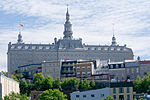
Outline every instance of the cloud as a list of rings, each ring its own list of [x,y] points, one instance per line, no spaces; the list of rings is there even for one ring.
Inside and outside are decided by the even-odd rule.
[[[150,34],[149,36],[150,28],[149,30],[150,24],[150,1],[146,0],[107,0],[10,0],[3,0],[0,4],[0,11],[5,12],[4,16],[9,14],[14,15],[19,15],[25,25],[24,29],[22,33],[24,41],[30,43],[30,42],[35,43],[52,43],[54,37],[59,37],[57,38],[63,37],[63,24],[65,20],[66,4],[69,4],[69,10],[71,17],[71,21],[73,24],[73,33],[74,31],[73,37],[77,38],[81,37],[86,44],[110,44],[113,31],[112,30],[112,23],[115,23],[115,34],[117,38],[117,42],[122,45],[127,44],[127,46],[133,49],[135,57],[140,56],[144,59],[150,59],[150,54],[149,56],[150,48],[149,44],[150,42]],[[18,34],[17,30],[17,26],[18,22],[16,22],[15,25],[10,27],[10,25],[6,28],[0,30],[0,38],[1,36],[0,44],[0,48],[1,53],[0,54],[4,57],[0,57],[0,63],[6,66],[6,57],[7,45],[9,41],[16,42],[17,34]]]

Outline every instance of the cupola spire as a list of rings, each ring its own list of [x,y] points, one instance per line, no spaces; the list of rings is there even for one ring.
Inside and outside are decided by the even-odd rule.
[[[73,32],[72,29],[72,25],[70,21],[70,17],[68,8],[68,4],[67,6],[66,19],[66,21],[64,25],[64,33],[63,31],[64,37],[62,38],[67,39],[72,39],[73,38],[72,36]]]
[[[117,45],[116,39],[114,33],[114,22],[113,25],[113,31],[112,44],[110,45],[114,46]]]

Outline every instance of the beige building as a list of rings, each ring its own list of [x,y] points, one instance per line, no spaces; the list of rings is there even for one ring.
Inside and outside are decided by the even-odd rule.
[[[129,82],[120,82],[118,83],[111,83],[110,86],[110,94],[114,99],[115,100],[133,100],[133,83]]]
[[[42,73],[45,78],[47,75],[50,75],[53,79],[54,80],[58,78],[60,78],[60,63],[62,62],[58,61],[55,61],[51,62],[42,62]]]
[[[7,95],[13,91],[13,92],[18,93],[20,92],[19,85],[19,83],[10,78],[9,78],[5,76],[1,73],[0,74],[0,97],[2,98]]]

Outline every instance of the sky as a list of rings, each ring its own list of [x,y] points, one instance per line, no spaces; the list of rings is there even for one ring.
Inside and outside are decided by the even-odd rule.
[[[70,18],[73,25],[73,38],[82,38],[84,44],[111,45],[111,40],[113,33],[113,22],[114,24],[114,33],[117,40],[117,44],[122,45],[126,44],[130,49],[131,47],[134,53],[135,59],[140,56],[142,60],[146,60],[150,59],[150,0],[0,0],[0,71],[7,71],[7,51],[9,42],[16,43],[17,41],[17,37],[19,30],[19,26],[20,22],[25,27],[21,28],[22,32],[23,40],[26,43],[50,43],[54,42],[55,37],[59,38],[63,38],[63,32],[66,12],[67,4],[69,5]]]

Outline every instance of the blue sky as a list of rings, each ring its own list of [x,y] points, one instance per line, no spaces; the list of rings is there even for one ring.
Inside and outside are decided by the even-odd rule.
[[[71,16],[71,21],[73,25],[73,38],[83,38],[83,43],[90,44],[100,44],[104,45],[106,44],[110,45],[113,32],[112,27],[113,29],[112,23],[116,24],[114,28],[115,30],[115,35],[117,39],[117,43],[120,45],[128,44],[126,46],[132,48],[134,53],[135,57],[139,56],[143,59],[150,59],[150,27],[150,0],[0,0],[0,70],[6,71],[7,61],[7,46],[9,42],[16,43],[17,39],[19,25],[20,21],[24,25],[24,29],[23,27],[22,32],[23,39],[25,43],[52,43],[54,37],[60,38],[63,37],[63,25],[65,20],[66,6],[69,3],[69,12]]]

